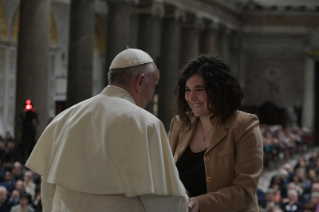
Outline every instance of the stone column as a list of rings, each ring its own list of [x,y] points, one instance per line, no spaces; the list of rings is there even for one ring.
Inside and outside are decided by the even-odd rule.
[[[230,30],[226,28],[224,28],[221,33],[220,42],[220,58],[226,63],[230,63],[229,54],[229,40]]]
[[[218,39],[218,25],[210,22],[206,22],[205,25],[205,27],[201,33],[200,54],[208,54],[216,56],[219,56]]]
[[[199,30],[200,24],[199,19],[198,21],[194,14],[188,14],[186,20],[186,22],[182,24],[181,31],[181,37],[180,66],[181,68],[185,66],[190,60],[196,58],[199,54]]]
[[[319,111],[317,110],[315,110],[313,120],[314,120],[314,124],[313,131],[316,135],[319,135]],[[314,100],[314,108],[319,108],[319,83],[314,83],[314,91],[315,95]],[[319,62],[316,61],[315,64],[314,78],[314,82],[318,82],[319,80]]]
[[[243,36],[240,32],[237,38],[238,38],[239,45],[238,54],[238,59],[237,63],[238,71],[237,69],[238,77],[239,81],[243,90],[245,90],[246,84],[246,70],[245,65],[246,57],[243,45]],[[246,104],[247,98],[244,98],[242,102],[242,105],[244,105]]]
[[[158,66],[158,61],[160,53],[161,28],[161,18],[146,14],[140,14],[139,17],[138,48],[148,53],[153,59],[155,64]],[[149,112],[153,113],[153,100],[148,103],[148,104],[146,108]],[[156,93],[153,95],[157,95]]]
[[[70,26],[69,52],[68,63],[68,75],[67,98],[67,107],[69,107],[91,97],[93,92],[93,65],[94,31],[95,24],[94,11],[94,1],[88,0],[72,0],[71,3]]]
[[[30,0],[26,1],[20,1],[20,12],[19,25],[17,66],[16,83],[16,103],[15,126],[15,137],[19,144],[22,134],[19,128],[19,118],[24,109],[24,104],[27,99],[31,99],[38,115],[39,123],[37,130],[36,139],[40,136],[49,121],[48,106],[48,72],[49,50],[50,15],[50,0]]]
[[[315,69],[314,71],[315,67],[314,59],[307,56],[306,55],[305,62],[305,76],[304,83],[305,87],[304,92],[304,98],[302,106],[303,106],[303,114],[302,125],[310,129],[313,129],[314,121],[314,116],[315,112],[314,108],[315,100],[314,102],[315,94]]]
[[[177,80],[178,72],[180,68],[179,62],[180,56],[180,23],[176,16],[170,14],[172,9],[176,15],[176,9],[166,8],[166,17],[162,19],[161,50],[161,54],[159,67],[160,73],[160,78],[158,88],[159,99],[158,100],[158,115],[159,119],[163,122],[165,127],[167,131],[169,130],[170,122],[173,116],[173,112],[172,107],[174,100],[174,91],[176,84]]]
[[[241,34],[237,32],[233,32],[230,36],[230,44],[229,49],[230,47],[230,55],[229,53],[230,60],[230,67],[232,71],[237,78],[240,78],[240,71],[241,45]]]
[[[131,47],[133,46],[129,46],[130,42],[130,25],[131,9],[129,3],[112,1],[108,3],[109,12],[108,17],[108,30],[107,35],[108,39],[107,50],[107,62],[106,69],[109,70],[109,67],[112,61],[117,54],[126,49],[127,46]]]

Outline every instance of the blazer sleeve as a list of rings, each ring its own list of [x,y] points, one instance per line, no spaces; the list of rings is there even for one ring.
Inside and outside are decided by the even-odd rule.
[[[245,116],[245,120],[240,120],[239,123],[235,123],[236,127],[236,131],[233,144],[235,149],[234,158],[234,178],[231,186],[222,188],[215,192],[211,192],[207,194],[196,197],[199,202],[201,212],[220,211],[237,211],[249,207],[256,198],[256,190],[258,186],[260,176],[262,172],[263,162],[263,150],[262,137],[260,131],[258,118],[254,115]]]
[[[175,121],[174,117],[171,121],[169,133],[168,131],[168,139],[171,146],[172,131],[174,126]]]
[[[170,125],[170,129],[168,133],[168,138],[169,142],[172,152],[173,156],[174,155],[178,144],[178,140],[179,134],[181,127],[180,123],[177,116],[175,116],[172,120]]]

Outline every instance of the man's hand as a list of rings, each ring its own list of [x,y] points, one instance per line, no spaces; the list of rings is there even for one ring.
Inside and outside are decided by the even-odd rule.
[[[197,199],[193,197],[192,198],[191,197],[189,201],[188,208],[189,212],[198,212],[199,210],[199,203]]]

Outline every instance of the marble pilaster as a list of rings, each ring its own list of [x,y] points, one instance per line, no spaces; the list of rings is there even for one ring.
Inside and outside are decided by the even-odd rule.
[[[149,54],[153,59],[155,64],[158,66],[158,61],[160,53],[161,27],[161,20],[159,17],[155,17],[147,14],[139,14],[139,21],[138,44],[138,48],[141,49]],[[153,113],[153,100],[148,103],[148,104],[146,108],[149,112]]]
[[[231,62],[230,61],[229,54],[229,40],[230,30],[225,28],[225,29],[222,30],[220,40],[220,55],[219,55],[222,60],[227,63]]]
[[[132,14],[132,10],[130,4],[126,3],[118,3],[113,1],[108,3],[109,12],[108,17],[108,23],[107,38],[108,42],[107,47],[107,62],[106,69],[108,70],[111,63],[115,56],[122,51],[126,49],[127,46],[134,48],[131,46],[129,46],[130,42],[130,36],[131,36],[130,32],[131,26],[130,27],[131,22],[130,19]]]
[[[78,0],[74,1],[71,1],[70,16],[70,30],[68,66],[68,74],[67,97],[67,107],[69,107],[91,97],[93,93],[93,60],[94,38],[94,28],[95,24],[94,11],[94,1],[88,0]]]
[[[170,122],[173,116],[173,112],[172,107],[174,100],[174,92],[177,80],[178,72],[180,68],[179,60],[180,56],[180,23],[178,19],[174,16],[170,17],[166,17],[162,19],[161,50],[161,54],[159,67],[160,73],[160,78],[158,88],[159,99],[158,100],[158,117],[163,123],[166,129],[169,130]]]
[[[218,35],[218,25],[211,23],[206,24],[206,25],[204,29],[203,29],[201,33],[200,52],[202,54],[208,54],[212,55],[217,56],[219,55],[218,40],[219,36]]]
[[[314,59],[307,56],[306,55],[305,62],[305,68],[304,91],[303,110],[302,125],[310,129],[313,129],[314,117],[315,109],[314,111],[315,83],[315,79],[314,81],[315,73],[315,69],[314,71],[315,66]]]
[[[240,67],[242,47],[241,37],[242,37],[240,33],[236,32],[232,32],[230,35],[230,39],[228,40],[232,41],[229,43],[230,54],[229,55],[229,64],[232,71],[234,75],[238,78],[240,78]]]
[[[317,110],[315,110],[314,117],[313,116],[314,121],[314,125],[313,132],[318,135],[319,131],[319,111]],[[319,107],[319,83],[315,83],[314,86],[315,97],[314,100],[314,107],[317,108]],[[315,62],[315,68],[314,81],[317,82],[319,81],[319,62]]]
[[[39,125],[37,128],[37,137],[39,137],[49,121],[48,106],[48,71],[49,49],[50,16],[50,0],[30,0],[28,1],[20,1],[20,11],[18,45],[17,73],[16,78],[16,103],[15,126],[15,137],[18,143],[21,138],[21,131],[19,128],[19,117],[24,108],[24,103],[26,99],[31,99],[38,114],[39,121]]]
[[[181,40],[180,63],[180,67],[184,67],[190,60],[196,58],[199,54],[199,33],[200,23],[198,19],[192,14],[188,14],[186,20],[186,22],[182,24],[181,29]]]

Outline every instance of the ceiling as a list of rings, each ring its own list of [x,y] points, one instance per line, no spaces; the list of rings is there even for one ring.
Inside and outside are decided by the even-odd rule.
[[[281,10],[302,11],[307,11],[311,10],[314,11],[318,11],[319,9],[319,0],[210,0],[213,1],[217,1],[220,3],[224,2],[224,6],[226,6],[225,3],[230,4],[234,6],[243,12],[247,11],[262,10]]]

